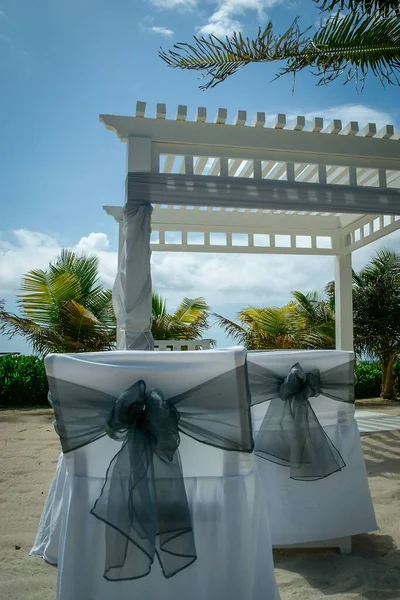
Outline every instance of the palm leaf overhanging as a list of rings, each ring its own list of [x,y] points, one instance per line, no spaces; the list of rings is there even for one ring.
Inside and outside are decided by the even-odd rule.
[[[400,15],[392,9],[382,12],[370,10],[370,12],[354,9],[344,15],[338,11],[324,20],[313,36],[309,37],[307,33],[311,28],[301,31],[297,18],[282,36],[275,34],[271,22],[252,39],[243,37],[242,33],[235,33],[223,40],[212,35],[208,37],[194,37],[194,43],[178,43],[169,51],[160,50],[160,57],[171,67],[200,71],[207,80],[202,89],[214,87],[250,63],[284,62],[283,66],[277,71],[277,77],[290,73],[294,75],[305,68],[310,68],[318,78],[318,85],[325,84],[344,76],[346,82],[353,80],[363,84],[369,71],[383,83],[399,85],[400,51]],[[365,0],[362,4],[370,6],[378,5],[382,8],[384,2],[369,2]],[[335,3],[343,6],[353,4],[348,1]],[[333,2],[324,2],[323,6],[333,5]]]
[[[381,15],[387,15],[396,12],[400,12],[400,4],[399,0],[314,0],[314,3],[319,7],[321,11],[342,11],[346,10],[354,12],[358,10],[369,14],[378,13]]]

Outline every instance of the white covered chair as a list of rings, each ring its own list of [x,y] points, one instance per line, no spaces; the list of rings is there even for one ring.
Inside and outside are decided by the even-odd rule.
[[[256,462],[265,490],[265,501],[268,506],[273,546],[307,545],[340,547],[344,551],[350,551],[350,536],[372,531],[377,529],[358,429],[354,416],[354,356],[351,352],[323,350],[319,351],[296,351],[252,352],[248,353],[249,379],[253,406],[252,411],[256,443]],[[282,412],[285,402],[280,386],[297,363],[305,374],[320,370],[320,389],[308,392],[311,411],[300,425],[315,433],[312,410],[329,438],[325,449],[331,463],[325,473],[319,473],[317,465],[313,474],[311,465],[306,466],[310,476],[302,478],[297,470],[298,464],[293,468],[280,456],[266,455],[257,447],[274,439],[279,447],[283,430],[287,424],[288,412],[282,419]],[[307,441],[303,439],[300,445],[311,460],[319,461],[321,452],[317,442],[314,448],[307,447]],[[269,408],[269,424],[262,435],[263,420],[268,418]],[[275,415],[272,406],[272,397],[279,398],[275,403]]]
[[[45,361],[54,403],[57,423],[64,449],[31,553],[59,566],[57,600],[184,600],[190,595],[191,600],[218,600],[222,598],[233,600],[274,600],[279,598],[274,576],[268,515],[252,453],[252,438],[249,395],[245,368],[246,354],[244,349],[238,348],[225,351],[181,352],[172,353],[124,351],[66,355],[50,355]],[[79,447],[79,437],[86,441],[83,431],[92,416],[95,421],[111,410],[106,396],[117,398],[139,380],[146,382],[147,390],[158,388],[167,400],[172,399],[179,411],[181,397],[194,390],[195,400],[180,412],[180,441],[179,450],[197,558],[193,563],[167,578],[162,573],[172,574],[171,560],[180,552],[172,536],[169,541],[171,554],[159,547],[149,574],[135,573],[138,579],[123,581],[126,565],[113,566],[117,581],[105,579],[106,548],[115,531],[90,512],[106,487],[106,471],[123,444],[99,431],[98,439]],[[91,407],[80,414],[79,395],[73,391],[76,386],[93,399]],[[180,505],[166,501],[167,508],[174,519]],[[129,554],[136,551],[136,546],[127,544],[125,558],[129,564]],[[117,477],[123,491],[127,478],[119,471]],[[211,445],[220,434],[220,448]],[[203,387],[206,382],[217,385],[217,389]],[[220,390],[218,380],[228,374]],[[233,451],[239,442],[245,451]],[[140,557],[136,555],[135,568],[139,569]],[[105,398],[98,405],[96,394]],[[211,432],[206,440],[202,430]],[[211,396],[214,410],[209,411]],[[170,476],[164,473],[163,484]],[[184,538],[183,547],[191,542]]]

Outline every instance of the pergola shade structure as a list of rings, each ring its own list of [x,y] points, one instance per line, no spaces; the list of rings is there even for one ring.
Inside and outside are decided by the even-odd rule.
[[[120,223],[120,266],[130,252],[127,243],[126,209],[140,203],[152,207],[150,251],[331,255],[335,257],[337,349],[352,350],[351,255],[353,251],[400,228],[400,143],[392,125],[387,125],[378,131],[374,122],[360,130],[357,121],[344,125],[336,119],[327,125],[318,116],[308,123],[302,115],[287,123],[286,115],[280,114],[271,122],[260,111],[251,125],[247,125],[247,112],[239,110],[232,123],[227,124],[227,109],[219,109],[213,122],[208,121],[206,108],[199,108],[193,121],[188,120],[186,106],[178,106],[175,119],[166,119],[166,105],[158,103],[154,119],[145,117],[145,103],[137,102],[136,116],[101,115],[100,120],[127,145],[126,208],[109,206],[104,209]],[[130,269],[126,279],[134,278],[135,256]]]

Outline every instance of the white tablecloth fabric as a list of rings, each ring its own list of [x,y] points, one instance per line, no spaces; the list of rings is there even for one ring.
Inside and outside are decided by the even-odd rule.
[[[58,565],[58,583],[57,600],[182,600],[278,600],[279,596],[274,576],[268,510],[252,454],[223,451],[200,443],[182,434],[180,449],[187,494],[192,516],[198,558],[191,566],[169,579],[164,578],[156,560],[148,577],[129,582],[108,582],[103,578],[105,525],[89,514],[103,484],[105,471],[119,444],[106,437],[60,457],[55,477],[43,512],[36,539],[31,554]],[[161,388],[167,398],[244,363],[246,354],[241,348],[223,352],[115,352],[74,355],[54,355],[45,363],[49,375],[117,395],[139,378],[143,378],[149,386]]]
[[[287,545],[321,541],[373,531],[377,528],[368,482],[366,469],[360,441],[360,436],[354,416],[355,405],[334,401],[322,395],[315,398],[310,398],[310,402],[320,422],[347,464],[342,470],[318,481],[296,481],[289,478],[289,468],[255,457],[265,491],[265,498],[270,519],[272,540],[273,545]],[[248,361],[265,367],[284,377],[295,363],[299,362],[305,372],[317,368],[324,370],[341,365],[348,365],[353,358],[353,352],[328,351],[303,351],[249,352]],[[267,402],[252,408],[255,435],[270,404]]]

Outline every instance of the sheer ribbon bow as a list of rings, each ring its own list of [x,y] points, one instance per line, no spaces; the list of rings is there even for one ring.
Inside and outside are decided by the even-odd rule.
[[[322,373],[316,368],[306,373],[298,362],[293,366],[285,377],[280,376],[269,369],[249,361],[249,379],[253,405],[266,401],[270,403],[256,438],[255,451],[257,455],[270,461],[290,468],[290,478],[297,480],[311,481],[324,478],[344,468],[345,463],[340,453],[331,440],[320,423],[308,399],[322,395],[336,401],[350,403],[354,402],[354,379],[352,363],[339,366]]]
[[[135,579],[148,575],[156,555],[159,560],[164,576],[171,577],[197,560],[190,512],[186,494],[179,453],[180,431],[203,443],[227,450],[252,453],[253,446],[247,378],[244,366],[222,374],[177,396],[166,399],[160,390],[148,390],[144,381],[137,381],[117,398],[99,391],[59,379],[49,378],[51,400],[55,411],[57,430],[65,454],[107,435],[122,445],[110,463],[101,492],[90,513],[106,524],[106,556],[104,577],[111,581]]]

